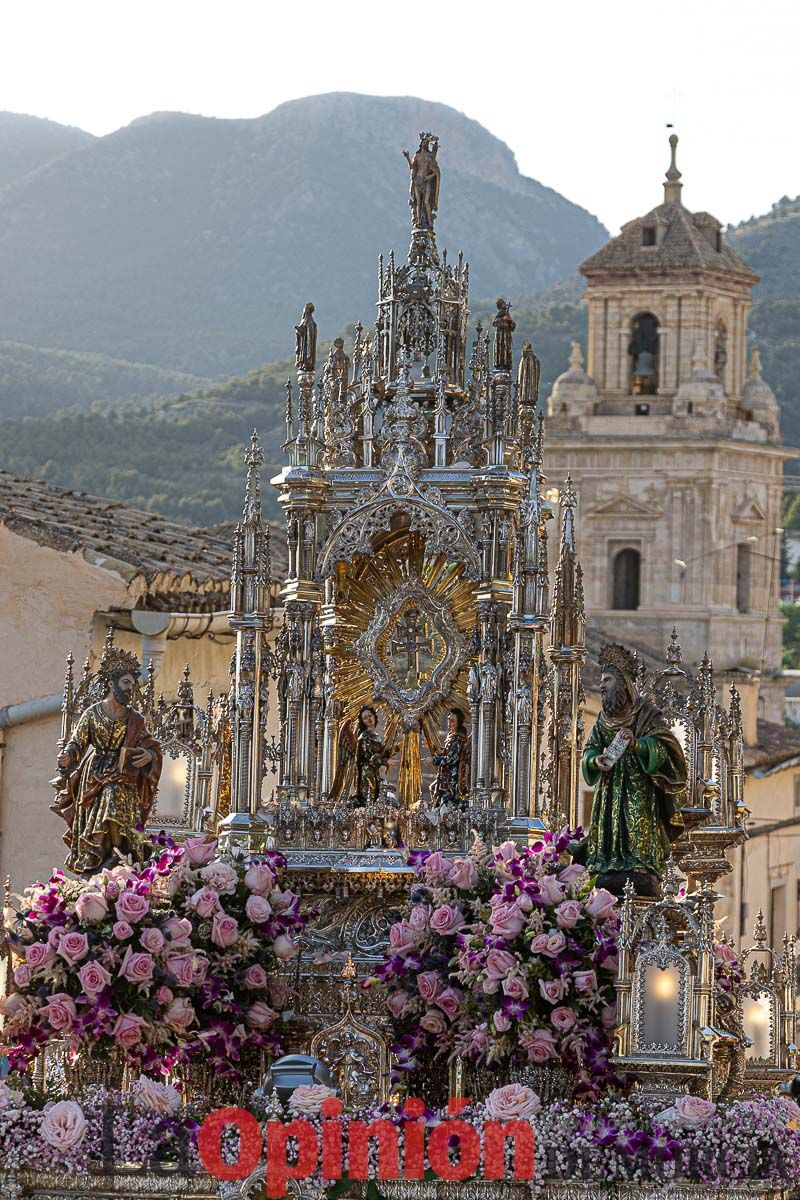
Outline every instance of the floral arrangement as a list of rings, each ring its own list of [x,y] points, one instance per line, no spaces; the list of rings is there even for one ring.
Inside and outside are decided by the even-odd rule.
[[[489,1161],[497,1152],[483,1133],[486,1122],[527,1122],[534,1134],[533,1191],[539,1191],[551,1180],[580,1178],[589,1184],[689,1181],[718,1187],[752,1181],[788,1190],[800,1186],[800,1108],[788,1098],[744,1100],[721,1106],[695,1096],[682,1096],[666,1111],[653,1099],[606,1097],[590,1105],[560,1102],[544,1108],[531,1088],[513,1084],[493,1090],[482,1104],[470,1104],[457,1117],[477,1132],[481,1149],[473,1170],[464,1177],[513,1177],[512,1138],[507,1139],[504,1161]],[[128,1094],[91,1088],[77,1101],[36,1100],[0,1081],[0,1184],[5,1170],[69,1170],[80,1172],[110,1166],[110,1161],[147,1167],[162,1161],[176,1162],[187,1175],[203,1170],[197,1140],[205,1112],[180,1105],[180,1096],[169,1086],[143,1077]],[[400,1164],[405,1163],[407,1146],[421,1144],[419,1129],[409,1142],[408,1127],[424,1125],[425,1172],[436,1166],[429,1152],[435,1128],[449,1125],[446,1143],[450,1150],[463,1134],[448,1115],[408,1101],[371,1109],[336,1112],[343,1134],[343,1178],[354,1168],[348,1154],[350,1122],[386,1121],[397,1128]],[[330,1089],[317,1085],[296,1088],[285,1109],[273,1098],[259,1115],[259,1123],[299,1119],[307,1122],[321,1145],[326,1102],[334,1097]],[[368,1177],[380,1186],[381,1171],[377,1146],[371,1145],[367,1159]],[[237,1162],[238,1140],[225,1136],[222,1145],[224,1162]],[[311,1177],[322,1184],[327,1178],[318,1164]]]
[[[395,1025],[398,1070],[406,1075],[437,1058],[459,1055],[477,1065],[501,1066],[559,1062],[575,1074],[578,1094],[595,1095],[615,1081],[609,1062],[616,1014],[614,982],[617,968],[618,904],[611,892],[597,888],[584,868],[566,859],[568,843],[580,835],[565,830],[522,849],[510,841],[491,849],[477,839],[467,858],[448,859],[440,852],[421,852],[410,856],[418,879],[411,892],[408,915],[392,926],[386,958],[374,975],[388,987],[387,1004]]]
[[[190,837],[179,847],[163,834],[155,839],[154,855],[143,869],[124,862],[85,881],[75,881],[56,870],[49,883],[27,889],[11,937],[17,964],[13,974],[16,991],[0,1002],[6,1021],[2,1032],[12,1069],[21,1073],[51,1039],[62,1039],[72,1056],[121,1051],[128,1065],[150,1073],[163,1073],[196,1057],[217,1074],[239,1077],[242,1052],[253,1048],[281,1052],[277,1030],[280,1012],[289,1007],[291,992],[275,967],[297,955],[296,938],[308,919],[299,913],[299,898],[278,883],[286,860],[274,851],[255,859],[220,858],[216,842]]]

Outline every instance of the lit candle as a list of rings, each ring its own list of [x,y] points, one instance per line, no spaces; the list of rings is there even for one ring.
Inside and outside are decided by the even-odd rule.
[[[770,1036],[772,1012],[771,1000],[768,995],[761,993],[756,997],[746,996],[743,1001],[742,1019],[745,1036],[751,1039],[752,1043],[746,1050],[746,1057],[750,1059],[769,1059],[771,1055],[771,1040]]]
[[[644,981],[643,1014],[641,1041],[647,1045],[655,1044],[664,1045],[679,1051],[683,1049],[680,1034],[680,971],[677,965],[663,968],[651,962],[646,968]]]

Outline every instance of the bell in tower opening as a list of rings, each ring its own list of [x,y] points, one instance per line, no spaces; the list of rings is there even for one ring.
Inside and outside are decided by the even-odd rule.
[[[636,395],[653,395],[657,393],[658,385],[659,323],[652,313],[641,313],[632,321],[632,335],[628,350],[631,360],[631,394]]]

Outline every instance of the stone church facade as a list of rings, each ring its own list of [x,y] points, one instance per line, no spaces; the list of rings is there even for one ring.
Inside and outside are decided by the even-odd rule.
[[[555,485],[570,473],[578,496],[587,613],[593,630],[662,656],[676,623],[687,660],[698,661],[707,650],[719,671],[755,684],[759,717],[783,721],[783,685],[780,680],[782,622],[779,610],[780,522],[783,462],[796,454],[782,445],[778,404],[761,374],[758,351],[747,352],[747,320],[756,276],[724,241],[721,224],[707,212],[692,213],[683,205],[674,134],[662,205],[623,226],[620,234],[583,264],[589,312],[588,364],[575,342],[567,371],[556,380],[549,401],[545,473]]]

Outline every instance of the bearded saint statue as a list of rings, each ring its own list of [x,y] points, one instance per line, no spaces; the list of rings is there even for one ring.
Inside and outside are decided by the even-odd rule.
[[[115,647],[104,656],[100,671],[108,687],[105,698],[84,710],[56,762],[65,775],[57,809],[69,827],[63,837],[69,851],[65,866],[76,874],[91,875],[104,866],[113,866],[119,861],[118,854],[138,853],[137,826],[144,826],[152,808],[162,764],[161,748],[146,729],[143,715],[130,706],[141,666],[134,655]]]
[[[599,884],[620,895],[629,877],[640,895],[656,895],[671,843],[683,828],[679,811],[685,799],[687,772],[683,750],[658,706],[640,697],[637,686],[637,663],[633,654],[618,644],[605,645],[600,654],[602,707],[583,753],[583,777],[594,793],[589,834],[572,855],[585,864],[591,873],[599,875]]]

